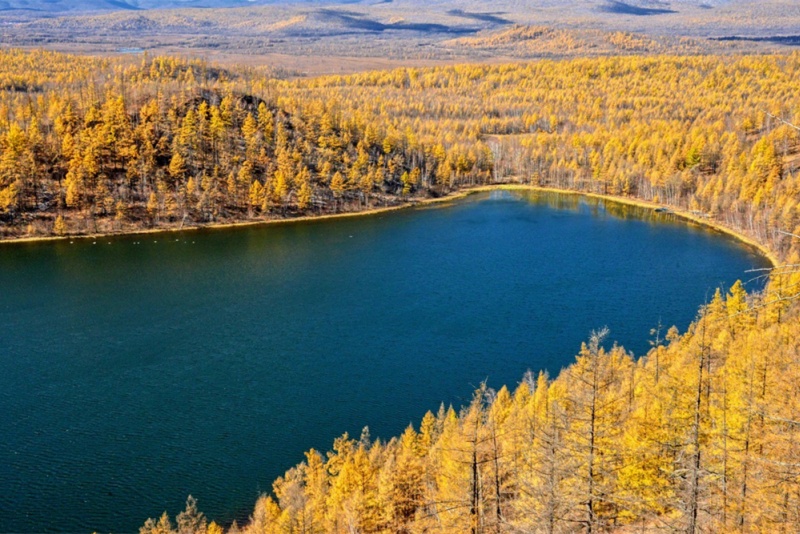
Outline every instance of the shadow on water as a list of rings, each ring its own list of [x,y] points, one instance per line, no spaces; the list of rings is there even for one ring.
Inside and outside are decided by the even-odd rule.
[[[609,216],[622,220],[633,221],[642,221],[655,225],[665,225],[684,228],[689,228],[693,230],[726,237],[735,241],[735,239],[712,227],[691,221],[671,212],[658,212],[651,208],[595,197],[583,196],[578,194],[544,191],[500,191],[491,192],[492,198],[500,199],[505,196],[518,200],[523,200],[534,205],[551,208],[559,211],[576,213],[587,212],[596,217]],[[748,244],[739,242],[742,247],[760,254],[756,248]]]

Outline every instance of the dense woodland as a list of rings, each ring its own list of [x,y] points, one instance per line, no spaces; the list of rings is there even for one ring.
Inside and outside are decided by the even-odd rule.
[[[329,454],[308,451],[306,460],[275,482],[273,494],[259,499],[246,532],[591,532],[682,531],[797,532],[800,528],[800,319],[797,308],[800,219],[800,178],[798,174],[800,56],[604,58],[494,66],[460,66],[281,81],[255,70],[226,68],[173,58],[105,60],[36,52],[0,52],[0,229],[4,236],[71,234],[293,216],[382,206],[486,183],[518,182],[639,198],[686,210],[741,231],[768,245],[783,262],[763,295],[746,295],[739,284],[706,304],[687,333],[654,331],[653,350],[639,359],[603,342],[604,332],[593,333],[571,366],[555,377],[530,375],[513,390],[479,388],[472,403],[460,410],[445,407],[389,442],[340,437]],[[221,530],[204,520],[192,499],[174,526],[167,516],[146,522],[142,534]]]
[[[437,164],[418,146],[399,145],[365,115],[351,116],[321,102],[297,101],[276,91],[273,81],[254,75],[237,75],[201,64],[160,57],[130,66],[54,54],[10,52],[4,55],[0,99],[0,211],[5,235],[40,235],[120,231],[198,222],[216,222],[366,207],[411,194],[432,182],[419,174]]]

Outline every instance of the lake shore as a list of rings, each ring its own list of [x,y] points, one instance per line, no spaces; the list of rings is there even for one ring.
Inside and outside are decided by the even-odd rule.
[[[745,244],[756,249],[769,260],[773,267],[777,267],[781,264],[778,256],[766,245],[743,233],[711,219],[698,216],[681,209],[641,199],[607,194],[602,194],[562,188],[521,184],[499,184],[488,186],[482,186],[470,189],[469,192],[476,192],[498,190],[506,190],[535,191],[565,194],[594,198],[647,209],[665,209],[668,213],[698,225],[706,227],[733,237]]]
[[[0,244],[27,243],[81,239],[96,239],[100,238],[139,235],[165,234],[203,230],[225,229],[250,226],[321,221],[375,215],[420,206],[452,202],[477,193],[502,190],[511,191],[533,191],[566,194],[594,198],[647,209],[666,209],[670,213],[691,222],[731,236],[744,243],[755,248],[769,260],[773,267],[779,266],[780,262],[777,256],[769,247],[745,234],[708,218],[700,217],[686,211],[637,198],[545,186],[511,183],[471,187],[454,191],[447,195],[435,198],[413,199],[400,204],[382,207],[374,207],[355,211],[316,215],[305,215],[296,217],[276,219],[264,219],[204,224],[193,224],[188,226],[146,229],[90,234],[80,234],[61,236],[44,236],[0,238]]]

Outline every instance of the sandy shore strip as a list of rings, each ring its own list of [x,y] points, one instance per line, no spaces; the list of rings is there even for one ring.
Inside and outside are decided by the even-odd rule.
[[[288,224],[367,216],[390,212],[414,207],[455,201],[476,193],[502,190],[511,191],[532,191],[573,195],[599,199],[649,209],[666,209],[670,213],[689,221],[732,236],[744,243],[757,249],[776,267],[781,265],[777,255],[768,247],[743,233],[710,219],[697,216],[689,212],[670,206],[635,198],[552,187],[521,184],[493,184],[458,190],[442,197],[421,199],[412,199],[402,204],[356,211],[321,215],[306,215],[297,217],[277,219],[260,219],[225,223],[195,224],[182,227],[156,228],[94,234],[80,234],[61,236],[43,236],[0,239],[0,244],[25,243],[82,239],[96,239],[105,237],[156,234],[165,234],[201,230],[209,230],[275,224]]]

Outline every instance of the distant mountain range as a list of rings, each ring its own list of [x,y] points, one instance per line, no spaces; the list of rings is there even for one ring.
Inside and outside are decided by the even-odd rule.
[[[0,11],[22,11],[48,13],[72,13],[106,11],[163,9],[186,8],[221,8],[260,5],[295,4],[303,2],[305,0],[0,0]],[[361,0],[339,0],[334,3],[357,3]],[[323,3],[327,0],[307,0],[306,3]]]
[[[0,0],[0,47],[32,47],[95,54],[190,54],[222,63],[239,62],[258,66],[269,65],[286,75],[333,73],[407,65],[426,65],[432,62],[506,61],[583,56],[640,54],[767,53],[800,47],[800,0]]]
[[[0,0],[0,12],[21,11],[30,13],[53,14],[164,9],[189,8],[223,8],[265,5],[312,4],[377,4],[392,3],[394,0]],[[726,3],[730,0],[674,0],[670,2],[659,0],[626,0],[625,2],[613,0],[596,0],[595,4],[599,7],[617,11],[622,14],[644,14],[667,13],[671,11],[671,5],[693,5],[710,7]],[[397,3],[410,4],[416,3],[422,6],[438,5],[442,6],[450,4],[457,7],[464,5],[474,8],[481,6],[481,2],[469,0],[402,0]],[[566,7],[575,2],[567,0],[518,0],[511,2],[506,1],[501,3],[523,9],[550,6],[561,3]],[[492,2],[483,4],[483,7],[492,7]]]

